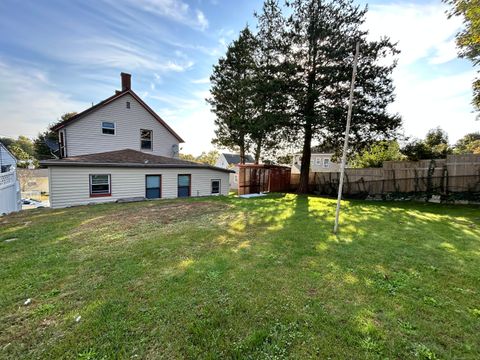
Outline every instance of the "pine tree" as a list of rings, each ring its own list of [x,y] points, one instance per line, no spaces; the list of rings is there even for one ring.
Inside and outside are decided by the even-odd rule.
[[[293,100],[290,104],[295,111],[291,126],[303,136],[303,144],[299,193],[307,193],[312,140],[316,139],[336,145],[340,144],[343,138],[355,43],[359,40],[361,51],[358,67],[358,71],[351,131],[351,143],[360,148],[377,138],[388,138],[400,124],[399,116],[390,116],[386,110],[387,105],[393,101],[393,85],[390,76],[396,64],[379,64],[380,59],[399,53],[387,37],[375,42],[366,40],[367,32],[362,27],[367,9],[362,9],[350,0],[323,1],[319,0],[295,0],[287,4],[291,12],[288,22],[289,60],[296,69],[296,74],[291,80],[292,96]]]
[[[288,50],[288,43],[284,37],[286,21],[283,16],[277,0],[266,0],[260,14],[255,14],[258,21],[256,38],[258,43],[256,58],[255,100],[256,116],[250,127],[250,134],[254,147],[255,162],[258,163],[262,151],[271,152],[282,146],[280,140],[289,135],[287,127],[289,122],[289,103],[290,95],[288,79],[292,76],[292,68],[286,60],[286,54]]]
[[[256,70],[255,55],[257,41],[247,26],[241,32],[239,38],[229,46],[225,57],[220,58],[218,64],[214,66],[214,70],[210,79],[212,84],[210,92],[211,98],[207,100],[211,106],[212,112],[216,115],[215,124],[215,137],[211,143],[234,150],[239,149],[241,163],[245,163],[245,154],[250,150],[251,142],[249,136],[252,120],[256,117],[255,100],[255,76]]]

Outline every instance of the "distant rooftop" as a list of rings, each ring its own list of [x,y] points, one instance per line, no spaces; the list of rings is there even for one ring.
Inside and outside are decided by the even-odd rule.
[[[229,165],[235,165],[240,163],[240,155],[238,154],[236,154],[222,153]],[[254,158],[250,155],[245,155],[245,162],[248,163],[253,163],[255,162]]]

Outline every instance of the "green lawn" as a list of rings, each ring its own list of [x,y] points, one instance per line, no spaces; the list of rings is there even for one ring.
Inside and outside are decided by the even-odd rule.
[[[314,197],[273,195],[257,199],[212,198],[88,206],[57,210],[37,209],[0,218],[0,358],[68,358],[91,359],[129,358],[199,358],[280,359],[284,358],[359,359],[480,359],[480,209],[476,207],[413,203],[344,202],[340,235],[332,235],[335,200]],[[30,305],[23,305],[27,298],[33,299]]]

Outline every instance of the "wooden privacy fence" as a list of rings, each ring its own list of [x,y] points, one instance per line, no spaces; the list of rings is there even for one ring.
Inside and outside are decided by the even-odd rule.
[[[417,162],[399,161],[385,162],[382,168],[346,169],[345,175],[344,194],[353,197],[383,197],[394,194],[416,196],[424,196],[429,197],[433,195],[450,196],[475,200],[480,200],[480,155],[470,154],[466,155],[449,155],[447,159],[423,160]],[[338,192],[339,172],[319,172],[309,174],[309,185],[310,191],[326,195],[334,195]],[[293,174],[291,178],[291,190],[295,190],[299,182],[299,174]]]
[[[285,192],[290,190],[290,183],[291,169],[288,167],[271,165],[239,164],[239,177],[238,194],[240,195],[265,192]]]

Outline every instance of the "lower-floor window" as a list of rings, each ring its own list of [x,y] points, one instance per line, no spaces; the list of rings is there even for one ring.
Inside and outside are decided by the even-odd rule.
[[[90,174],[90,196],[94,197],[97,196],[111,196],[111,181],[110,174]]]
[[[220,194],[220,186],[221,182],[220,179],[215,179],[211,181],[211,194]]]
[[[146,198],[149,199],[161,198],[161,175],[146,175]]]
[[[191,196],[191,175],[189,174],[180,174],[182,175],[178,175],[178,197],[187,197]]]

